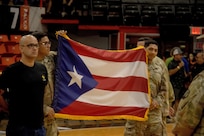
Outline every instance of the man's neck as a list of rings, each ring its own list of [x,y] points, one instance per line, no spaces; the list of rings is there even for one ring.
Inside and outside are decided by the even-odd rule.
[[[25,65],[31,67],[33,67],[35,62],[35,59],[33,59],[21,58],[20,61],[21,62]]]

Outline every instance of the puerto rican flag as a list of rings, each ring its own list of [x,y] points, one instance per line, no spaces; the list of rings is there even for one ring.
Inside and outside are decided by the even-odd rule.
[[[147,119],[147,114],[150,103],[150,95],[148,79],[147,64],[147,58],[146,53],[143,47],[136,48],[131,50],[122,50],[116,51],[98,49],[82,44],[71,39],[58,36],[59,45],[58,46],[58,53],[56,69],[55,91],[54,102],[54,108],[56,112],[56,117],[63,118],[81,120],[90,120],[113,119],[129,119],[143,121]]]

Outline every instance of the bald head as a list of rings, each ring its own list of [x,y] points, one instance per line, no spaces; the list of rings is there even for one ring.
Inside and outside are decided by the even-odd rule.
[[[33,67],[35,63],[35,59],[36,59],[38,55],[39,45],[37,40],[34,36],[30,35],[26,35],[22,36],[19,42],[19,49],[21,53],[21,55],[20,62],[27,66],[32,67]]]
[[[38,43],[37,39],[32,35],[26,35],[22,36],[19,42],[19,44],[20,46],[25,45],[26,45],[32,42],[37,43]]]
[[[31,60],[32,62],[33,64],[33,62],[38,55],[39,45],[37,40],[34,36],[30,35],[26,35],[22,36],[22,37],[19,42],[19,47],[21,54],[22,58],[21,56],[21,60]]]

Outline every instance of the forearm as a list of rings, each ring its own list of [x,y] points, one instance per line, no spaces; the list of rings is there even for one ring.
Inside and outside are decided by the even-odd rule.
[[[180,70],[180,67],[178,65],[176,68],[172,69],[169,70],[169,74],[170,76],[175,74],[176,73]]]

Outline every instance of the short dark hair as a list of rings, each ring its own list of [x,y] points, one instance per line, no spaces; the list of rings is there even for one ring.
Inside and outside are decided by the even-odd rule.
[[[49,35],[48,34],[43,32],[34,32],[30,34],[37,38],[38,42],[39,41],[44,37]]]
[[[148,40],[146,40],[145,43],[144,47],[146,48],[147,47],[151,44],[154,44],[158,46],[158,42],[152,39]]]
[[[141,37],[137,40],[139,41],[143,41],[152,40],[152,38],[148,37]]]

